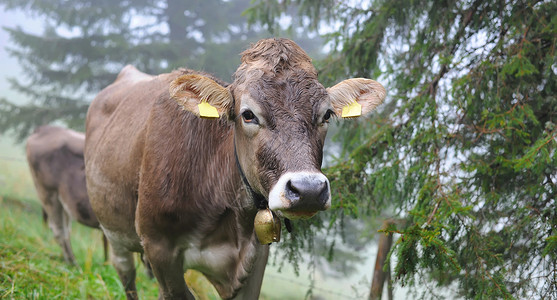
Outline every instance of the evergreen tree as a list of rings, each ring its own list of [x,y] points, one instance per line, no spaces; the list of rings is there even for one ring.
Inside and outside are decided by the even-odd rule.
[[[346,77],[375,77],[387,87],[388,99],[373,118],[352,122],[344,122],[337,138],[343,142],[343,159],[327,170],[334,193],[333,207],[324,228],[322,219],[314,220],[312,229],[339,231],[346,216],[364,219],[391,212],[404,220],[391,225],[384,231],[398,235],[391,253],[397,285],[419,286],[425,298],[437,298],[439,289],[454,288],[453,293],[468,298],[486,299],[505,298],[526,298],[549,299],[557,298],[557,68],[557,1],[501,1],[497,0],[471,1],[358,1],[354,4],[331,0],[264,1],[257,0],[249,12],[252,21],[259,21],[272,28],[278,28],[278,19],[295,4],[301,17],[300,25],[315,29],[327,23],[332,53],[319,63],[321,81],[332,83]],[[301,238],[289,247],[306,247]],[[311,230],[306,230],[304,238],[311,239]]]
[[[145,73],[157,74],[181,67],[206,71],[228,81],[240,62],[239,54],[252,42],[268,34],[257,27],[248,28],[246,18],[241,14],[249,5],[249,0],[228,1],[224,0],[155,0],[122,1],[93,0],[0,0],[0,6],[7,10],[20,10],[45,22],[42,33],[34,34],[21,27],[4,27],[14,44],[6,47],[11,55],[18,59],[24,73],[24,79],[11,78],[11,84],[14,89],[27,96],[28,102],[24,104],[15,103],[9,99],[0,99],[0,134],[12,129],[22,140],[37,126],[59,120],[74,128],[82,130],[88,105],[96,93],[113,81],[123,66],[130,63]]]

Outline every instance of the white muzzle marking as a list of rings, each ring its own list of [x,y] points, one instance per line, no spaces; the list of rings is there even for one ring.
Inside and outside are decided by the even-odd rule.
[[[269,208],[280,216],[294,219],[299,218],[308,218],[314,215],[318,211],[312,212],[303,211],[305,212],[288,211],[296,204],[296,201],[303,201],[303,199],[293,200],[289,199],[286,195],[287,188],[287,184],[292,181],[308,179],[306,180],[318,181],[326,184],[328,196],[321,210],[324,210],[329,208],[331,204],[330,184],[328,178],[321,173],[313,172],[289,172],[282,175],[270,191],[268,200]]]

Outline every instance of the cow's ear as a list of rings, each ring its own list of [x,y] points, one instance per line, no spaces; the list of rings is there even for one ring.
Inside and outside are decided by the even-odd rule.
[[[356,117],[367,114],[374,110],[378,105],[382,103],[386,95],[386,90],[381,84],[373,80],[364,78],[355,78],[345,80],[327,89],[330,97],[333,108],[337,116],[341,116],[345,118],[349,118]]]
[[[200,75],[191,74],[180,76],[171,82],[169,90],[170,96],[180,105],[185,109],[193,113],[198,116],[206,118],[217,118],[227,114],[233,102],[231,93],[228,89],[220,85],[213,80],[207,77]]]

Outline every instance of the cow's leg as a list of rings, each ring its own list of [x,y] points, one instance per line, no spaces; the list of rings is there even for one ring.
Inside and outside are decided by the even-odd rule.
[[[110,243],[111,258],[113,266],[114,266],[118,274],[123,286],[128,300],[134,299],[138,299],[136,287],[135,282],[136,275],[136,271],[134,263],[133,252],[129,251],[116,240],[110,239],[111,235],[105,233]]]
[[[62,227],[63,231],[63,237],[65,244],[65,250],[73,260],[72,264],[77,265],[77,262],[74,255],[72,246],[71,245],[71,218],[67,212],[66,210],[62,209],[62,217],[63,223]]]
[[[48,216],[45,210],[44,211],[44,207],[42,210],[43,224],[46,225],[48,220]]]
[[[57,191],[46,189],[36,178],[35,174],[33,172],[33,177],[38,197],[42,206],[43,221],[46,222],[53,233],[55,239],[62,249],[65,261],[73,265],[76,265],[76,261],[71,246],[69,233],[67,229],[66,230],[67,223],[64,218],[65,213]]]
[[[145,269],[145,273],[148,277],[149,279],[153,279],[154,277],[154,275],[150,264],[146,257],[142,252],[140,256],[140,257]]]
[[[154,274],[158,281],[159,285],[159,299],[181,299],[196,300],[187,287],[184,279],[183,260],[183,256],[182,251],[167,241],[162,239],[157,239],[156,241],[148,239],[143,239],[143,243],[145,254]]]
[[[70,241],[70,230],[69,228],[71,220],[64,210],[62,205],[58,198],[58,193],[54,192],[47,192],[40,196],[44,197],[43,204],[43,208],[46,213],[49,227],[53,233],[55,239],[62,249],[65,261],[73,265],[77,265],[75,257],[73,253]]]
[[[256,256],[254,264],[249,276],[240,291],[236,295],[233,299],[242,300],[242,299],[251,300],[257,300],[259,297],[264,274],[268,258],[269,250],[269,245],[257,245]]]

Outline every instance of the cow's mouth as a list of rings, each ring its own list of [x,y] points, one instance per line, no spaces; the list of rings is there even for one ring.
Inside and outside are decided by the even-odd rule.
[[[318,211],[295,211],[281,210],[278,210],[274,211],[278,216],[287,219],[308,219],[312,217],[318,213]]]

